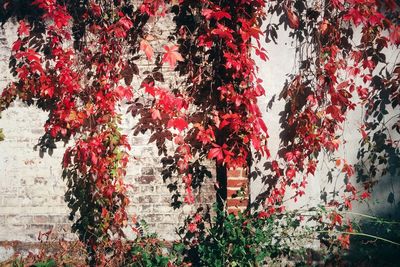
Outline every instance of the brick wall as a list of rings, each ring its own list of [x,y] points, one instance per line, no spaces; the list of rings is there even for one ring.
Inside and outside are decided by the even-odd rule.
[[[65,148],[62,143],[58,143],[52,155],[45,155],[41,159],[38,152],[33,149],[39,138],[43,133],[43,127],[47,114],[34,107],[28,107],[17,100],[10,108],[3,112],[0,121],[0,127],[4,130],[5,140],[0,143],[0,241],[5,240],[35,241],[39,232],[54,229],[54,233],[74,240],[75,236],[69,232],[71,223],[67,218],[69,211],[64,200],[65,184],[61,177],[61,161]],[[196,209],[196,206],[185,206],[181,209],[175,210],[169,205],[171,195],[160,175],[161,166],[157,148],[152,144],[148,144],[149,135],[133,136],[131,129],[136,120],[129,115],[124,115],[122,127],[124,133],[128,135],[132,148],[130,152],[130,162],[127,170],[126,183],[131,184],[129,193],[131,200],[131,204],[128,209],[130,215],[137,215],[148,223],[150,231],[157,232],[161,238],[171,240],[176,238],[175,228],[180,226],[186,216]],[[9,83],[12,78],[8,70],[8,59],[10,55],[10,48],[16,37],[16,25],[12,23],[6,23],[0,31],[0,92]],[[152,29],[153,34],[158,36],[159,45],[152,44],[156,50],[162,51],[161,44],[167,43],[166,39],[173,26],[171,18],[167,17],[157,23]],[[214,203],[215,193],[213,187],[214,183],[211,179],[202,189],[197,199],[197,203]],[[167,86],[175,80],[174,73],[171,72],[165,76]],[[139,63],[139,68],[144,71],[153,67],[146,61]],[[138,86],[143,77],[139,77],[131,85]],[[124,105],[121,109],[121,114],[126,114]],[[127,236],[134,234],[127,229]]]
[[[237,214],[238,211],[243,211],[247,207],[249,200],[249,186],[248,173],[247,168],[239,168],[235,169],[231,169],[227,170],[227,206],[228,212],[232,213]]]

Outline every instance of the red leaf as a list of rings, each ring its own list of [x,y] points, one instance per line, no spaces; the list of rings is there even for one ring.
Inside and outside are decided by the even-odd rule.
[[[188,226],[188,231],[191,233],[193,233],[197,231],[197,224],[195,223],[189,223]]]
[[[268,57],[266,53],[261,50],[257,48],[255,49],[255,53],[261,60],[266,61],[268,60]]]
[[[224,161],[223,160],[224,158],[223,153],[223,149],[219,146],[215,144],[213,144],[214,148],[210,149],[210,150],[207,157],[210,159],[212,159],[216,158],[218,162]]]
[[[125,16],[119,20],[119,22],[127,32],[129,30],[133,27],[133,25],[132,21],[127,17]]]
[[[224,127],[230,124],[230,121],[224,119],[220,124],[219,127],[219,129],[223,129]]]
[[[343,115],[339,107],[335,105],[331,105],[326,108],[326,113],[331,115],[333,119],[339,121],[337,122],[342,122],[344,119]]]
[[[92,2],[90,5],[90,10],[93,12],[94,16],[99,17],[100,17],[102,12],[101,9],[100,5],[97,4]]]
[[[120,99],[125,98],[128,100],[132,99],[133,95],[131,88],[129,86],[123,87],[125,86],[118,86],[115,90]]]
[[[335,211],[331,213],[330,218],[333,225],[335,225],[337,223],[340,227],[342,224],[342,216],[336,212]]]
[[[289,168],[286,172],[286,176],[291,179],[296,175],[296,173],[295,169],[290,168],[290,170]]]
[[[366,131],[365,130],[365,125],[363,125],[360,127],[360,131],[362,135],[363,140],[366,140],[368,137],[368,135]]]
[[[155,87],[152,85],[154,85],[153,83],[149,84],[145,83],[141,85],[144,87],[145,87],[145,92],[153,96],[154,98],[155,96]]]
[[[197,138],[197,140],[201,141],[203,145],[205,145],[209,143],[212,143],[210,142],[215,140],[215,138],[214,131],[210,128],[206,130],[202,129],[199,131],[196,138]]]
[[[293,153],[291,152],[287,152],[285,155],[285,157],[287,161],[291,161],[294,157]]]
[[[22,43],[23,42],[19,39],[15,41],[12,47],[12,51],[16,51],[20,50]]]
[[[186,189],[186,193],[187,193],[185,197],[184,198],[184,202],[188,204],[190,204],[194,203],[195,200],[193,194],[192,195],[192,191],[191,187],[187,187]]]
[[[151,60],[154,54],[153,48],[152,47],[149,43],[149,42],[144,39],[142,39],[140,43],[140,50],[142,50],[146,55],[148,60]]]
[[[370,198],[371,195],[370,194],[368,191],[366,191],[361,194],[361,199],[364,199],[362,200],[369,198]]]
[[[161,120],[161,115],[159,110],[155,109],[153,110],[151,115],[153,120]]]
[[[264,121],[262,118],[258,118],[258,121],[261,128],[266,134],[268,131]]]
[[[400,45],[400,26],[391,26],[389,30],[389,38],[390,42],[396,45]]]
[[[293,29],[297,29],[299,26],[299,20],[296,14],[292,11],[289,9],[287,9],[286,12],[288,18],[289,26]]]
[[[218,21],[224,18],[231,19],[231,15],[228,13],[224,11],[214,11],[210,9],[203,9],[202,11],[202,15],[208,20],[212,18],[216,19]]]
[[[169,46],[164,46],[164,48],[166,51],[166,52],[163,57],[162,61],[163,63],[168,62],[172,70],[173,69],[174,69],[176,65],[176,62],[179,61],[181,62],[185,60],[183,58],[181,55],[178,51],[179,47],[175,45],[174,46],[168,47]]]
[[[261,34],[263,34],[259,27],[253,26],[255,27],[251,27],[247,26],[248,27],[242,27],[244,28],[240,29],[240,33],[244,42],[246,42],[252,37],[257,40],[258,46],[259,48],[260,46],[259,39]],[[241,20],[242,24],[246,22],[243,20]]]
[[[188,124],[185,119],[181,118],[173,118],[168,121],[168,123],[167,127],[170,128],[172,127],[179,130],[179,131],[183,131],[184,129],[188,127]]]
[[[28,36],[29,34],[30,28],[29,24],[26,24],[22,19],[19,23],[18,33],[19,35],[23,35]]]
[[[341,246],[345,249],[349,249],[350,245],[350,236],[347,234],[343,234],[339,236],[338,239],[341,244]]]
[[[351,8],[343,17],[343,18],[345,21],[349,21],[352,20],[355,26],[357,26],[361,23],[365,23],[364,22],[366,19],[360,12],[359,10],[355,8]]]
[[[212,30],[212,34],[217,35],[221,38],[222,38],[226,39],[231,40],[233,39],[233,35],[231,33],[234,31],[223,25],[218,23],[217,25],[217,29]]]
[[[270,214],[269,213],[265,211],[262,211],[256,216],[261,219],[270,217]]]
[[[349,83],[349,81],[345,81],[343,82],[339,84],[338,83],[337,90],[339,90],[344,89],[348,87]]]

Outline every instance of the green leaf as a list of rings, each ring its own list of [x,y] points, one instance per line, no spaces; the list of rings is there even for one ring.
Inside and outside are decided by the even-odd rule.
[[[39,262],[33,265],[33,266],[38,267],[55,267],[56,265],[56,261],[55,263],[54,259],[50,259],[50,260],[43,262]]]
[[[184,244],[180,243],[176,243],[178,244],[174,244],[173,247],[173,248],[176,252],[181,253],[183,252],[185,248]]]

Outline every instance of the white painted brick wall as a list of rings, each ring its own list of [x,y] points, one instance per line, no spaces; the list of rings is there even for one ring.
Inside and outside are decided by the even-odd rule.
[[[39,138],[44,132],[43,126],[48,114],[34,107],[28,107],[17,100],[10,108],[3,112],[0,121],[0,128],[4,129],[5,139],[0,145],[0,240],[36,241],[39,231],[43,232],[53,228],[54,232],[69,238],[76,238],[69,230],[71,223],[68,219],[69,210],[64,200],[65,184],[61,177],[61,162],[65,147],[59,142],[52,156],[45,154],[43,158],[39,158],[39,152],[33,149]],[[128,194],[131,196],[130,215],[137,214],[149,224],[149,230],[158,233],[160,237],[172,240],[176,238],[175,230],[191,211],[195,210],[195,206],[187,206],[182,209],[176,210],[169,206],[171,195],[160,175],[161,167],[157,149],[153,144],[148,144],[148,136],[133,136],[131,129],[134,124],[135,120],[131,115],[124,115],[122,129],[128,135],[132,146],[130,162],[127,170],[126,183],[133,184]],[[12,79],[8,69],[8,61],[12,44],[16,38],[16,25],[8,22],[0,32],[0,92]],[[153,28],[152,33],[161,39],[155,51],[162,51],[161,44],[166,43],[166,39],[173,26],[168,16],[156,24],[164,28]],[[203,187],[204,195],[199,201],[212,204],[214,195],[212,188],[213,181]],[[144,60],[139,66],[142,71],[153,67]],[[138,77],[132,84],[137,86],[144,77]],[[173,81],[174,72],[169,72],[169,82]]]

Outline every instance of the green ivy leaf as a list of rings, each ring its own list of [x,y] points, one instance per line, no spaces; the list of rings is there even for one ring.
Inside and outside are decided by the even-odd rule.
[[[50,259],[50,260],[43,262],[39,262],[33,265],[33,266],[38,267],[55,267],[56,265],[56,261],[55,263],[54,259]]]

